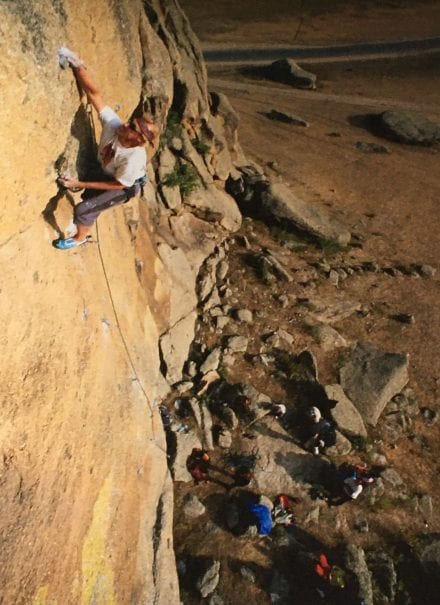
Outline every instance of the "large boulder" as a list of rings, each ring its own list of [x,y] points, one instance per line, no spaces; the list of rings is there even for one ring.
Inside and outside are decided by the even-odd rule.
[[[303,231],[315,237],[336,242],[342,245],[348,244],[351,238],[351,233],[341,226],[320,206],[310,203],[306,203],[301,199],[286,185],[282,183],[270,183],[261,196],[261,204],[260,209],[264,215],[269,217],[278,222],[289,225],[296,229]]]
[[[382,596],[388,599],[390,603],[394,603],[396,595],[398,579],[394,562],[393,557],[383,550],[377,549],[367,552],[367,559],[368,567],[372,575],[373,585],[375,589],[379,591]]]
[[[401,391],[408,382],[408,356],[404,354],[390,353],[364,342],[354,344],[350,358],[340,369],[340,382],[343,389],[359,411],[364,421],[368,424],[375,426],[383,410],[392,397]]]
[[[381,133],[388,138],[404,143],[414,145],[422,145],[429,146],[440,142],[440,125],[435,123],[424,117],[415,113],[396,111],[387,111],[378,116],[378,127]]]
[[[419,547],[418,554],[421,562],[424,568],[428,573],[432,574],[438,578],[440,578],[440,534],[434,534],[427,537],[424,541],[423,545]]]
[[[325,391],[328,398],[337,401],[336,405],[332,410],[332,415],[340,430],[345,434],[352,436],[356,436],[367,437],[367,431],[361,415],[356,407],[345,394],[341,386],[337,384],[325,386]]]
[[[254,437],[253,441],[245,440],[241,443],[242,451],[250,454],[257,448],[258,454],[254,471],[254,484],[257,491],[273,497],[281,493],[286,493],[300,496],[306,498],[310,484],[319,482],[321,474],[328,464],[324,459],[313,455],[296,445],[291,437],[278,422],[271,416],[266,416],[253,425]]]
[[[330,296],[324,297],[311,296],[304,304],[309,310],[308,314],[310,319],[327,325],[336,323],[349,317],[358,311],[361,307],[360,303],[346,298],[343,293],[335,293]]]
[[[366,561],[364,549],[353,544],[349,544],[346,546],[345,557],[344,555],[346,569],[352,573],[356,581],[356,590],[358,598],[366,605],[374,605],[372,581],[370,573]]]
[[[200,187],[190,194],[185,200],[186,204],[199,210],[208,220],[217,222],[226,229],[231,231],[235,231],[239,229],[241,225],[241,214],[233,198],[222,190],[213,185],[203,188]]]
[[[266,70],[267,76],[274,80],[288,84],[297,88],[308,89],[316,89],[316,83],[317,79],[315,74],[305,70],[299,66],[296,62],[291,59],[281,59],[272,63]]]

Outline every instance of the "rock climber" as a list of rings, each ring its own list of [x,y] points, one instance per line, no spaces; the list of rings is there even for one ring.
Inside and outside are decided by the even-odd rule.
[[[159,134],[159,129],[157,125],[146,120],[143,116],[133,117],[127,122],[123,122],[115,112],[104,102],[100,91],[83,61],[73,51],[63,47],[57,52],[61,67],[71,67],[80,86],[86,94],[89,101],[97,112],[102,125],[102,132],[98,148],[98,159],[104,173],[102,180],[84,181],[69,177],[57,179],[60,185],[69,189],[85,189],[82,202],[74,207],[74,221],[77,230],[74,236],[63,239],[54,240],[54,247],[64,250],[74,248],[86,242],[88,234],[100,213],[105,210],[125,203],[139,192],[146,179],[146,168],[147,156],[144,145],[148,143],[152,144]]]

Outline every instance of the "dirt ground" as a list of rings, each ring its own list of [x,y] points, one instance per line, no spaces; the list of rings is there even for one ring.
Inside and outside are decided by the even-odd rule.
[[[206,2],[202,0],[181,0],[180,2],[204,48],[246,46],[284,45],[288,44],[310,46],[387,40],[391,41],[439,36],[440,6],[435,0],[253,0],[219,0],[215,2]]]
[[[362,116],[395,108],[413,110],[440,122],[438,103],[440,54],[396,59],[307,64],[307,69],[318,75],[318,90],[302,91],[247,75],[237,67],[208,66],[210,89],[225,92],[240,118],[239,137],[246,156],[259,164],[272,179],[289,183],[298,195],[312,204],[326,205],[350,229],[358,246],[332,254],[312,247],[297,253],[288,251],[273,239],[269,228],[255,221],[245,221],[242,230],[253,246],[267,245],[278,253],[293,274],[309,269],[311,262],[324,259],[334,266],[374,261],[384,268],[407,264],[427,264],[437,269],[436,276],[427,279],[383,272],[351,275],[336,288],[324,279],[317,279],[312,293],[326,296],[339,291],[368,308],[368,314],[352,316],[335,326],[348,341],[366,340],[389,351],[409,353],[410,383],[420,405],[440,411],[439,232],[439,148],[410,147],[378,138],[363,128]],[[322,2],[279,1],[265,2],[234,2],[219,0],[215,4],[182,0],[182,5],[204,47],[246,45],[278,44],[327,45],[350,42],[423,38],[439,34],[440,6],[433,2],[326,2],[326,11],[321,10]],[[369,520],[369,533],[356,535],[357,542],[367,546],[409,544],[418,534],[440,530],[438,507],[439,437],[437,424],[431,427],[417,418],[411,431],[396,442],[384,439],[382,451],[403,479],[411,494],[430,493],[434,503],[434,516],[427,529],[408,507],[372,511],[354,507],[344,508],[342,530],[328,524],[309,530],[311,538],[320,539],[325,531],[325,545],[333,546],[350,533],[359,514]],[[321,384],[337,383],[338,355],[323,352],[305,329],[301,308],[282,309],[275,301],[278,294],[302,296],[311,291],[296,283],[271,287],[270,295],[246,263],[241,246],[232,243],[230,279],[233,306],[261,311],[253,326],[238,329],[250,338],[249,353],[258,352],[260,335],[280,326],[295,336],[293,352],[308,348],[317,356]],[[219,529],[205,537],[206,525],[195,528],[177,515],[175,533],[177,557],[187,553],[216,556],[229,571],[222,574],[219,590],[227,604],[238,605],[244,602],[269,603],[268,594],[257,584],[250,584],[236,573],[237,564],[252,564],[264,580],[275,554],[269,541],[244,542]],[[281,385],[267,371],[244,360],[237,361],[227,377],[232,382],[247,382],[279,401],[288,395]],[[224,490],[211,485],[176,485],[176,511],[186,493],[191,491],[208,503],[212,524],[225,503]],[[264,115],[273,108],[298,115],[310,124],[308,128],[274,122]],[[355,146],[359,141],[386,145],[389,154],[364,153]],[[397,323],[391,316],[401,312],[415,316],[412,324]],[[182,590],[185,605],[202,602],[191,591]],[[217,336],[202,328],[201,334],[208,345],[217,343]],[[415,603],[425,603],[422,593]],[[308,596],[296,602],[306,605]]]

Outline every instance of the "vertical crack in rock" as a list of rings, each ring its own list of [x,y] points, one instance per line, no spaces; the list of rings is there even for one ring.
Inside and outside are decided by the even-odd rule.
[[[138,71],[136,62],[133,53],[133,41],[131,37],[131,33],[130,20],[127,11],[126,6],[118,0],[111,0],[110,5],[113,11],[115,19],[126,57],[128,66],[128,72],[131,78],[138,76]]]
[[[158,576],[158,567],[159,551],[161,543],[161,538],[163,525],[164,515],[164,496],[165,495],[161,494],[156,510],[156,520],[153,529],[152,533],[153,555],[153,564],[152,568],[153,574],[153,581],[155,586],[157,586],[160,579]],[[156,590],[156,595],[159,594],[160,590]]]

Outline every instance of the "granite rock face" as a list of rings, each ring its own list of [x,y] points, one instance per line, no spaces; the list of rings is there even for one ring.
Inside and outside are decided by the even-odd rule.
[[[221,226],[196,215],[179,195],[161,197],[159,180],[181,162],[192,162],[201,183],[215,177],[227,178],[239,149],[233,120],[229,119],[225,140],[225,117],[212,110],[200,48],[184,14],[175,0],[97,0],[93,4],[38,0],[0,4],[0,74],[2,97],[0,112],[3,128],[1,161],[0,250],[3,294],[0,300],[2,324],[0,381],[2,397],[1,442],[2,446],[0,526],[4,528],[0,558],[0,582],[5,603],[137,603],[176,604],[180,602],[172,542],[172,484],[166,457],[166,443],[157,406],[173,381],[180,380],[185,350],[190,341],[196,304],[196,280],[200,266],[232,229],[238,228],[241,218],[232,198],[220,191],[210,200],[211,190],[205,190],[205,205],[219,213]],[[70,230],[73,206],[81,198],[57,189],[56,178],[61,171],[85,178],[100,126],[78,91],[71,69],[61,70],[56,59],[57,48],[66,44],[80,54],[100,85],[105,100],[125,120],[135,111],[154,119],[169,134],[170,108],[178,113],[181,135],[167,138],[155,164],[148,165],[149,182],[143,197],[101,215],[91,243],[72,251],[56,251],[50,243]],[[194,142],[203,137],[207,152]],[[183,329],[186,342],[178,344]]]

